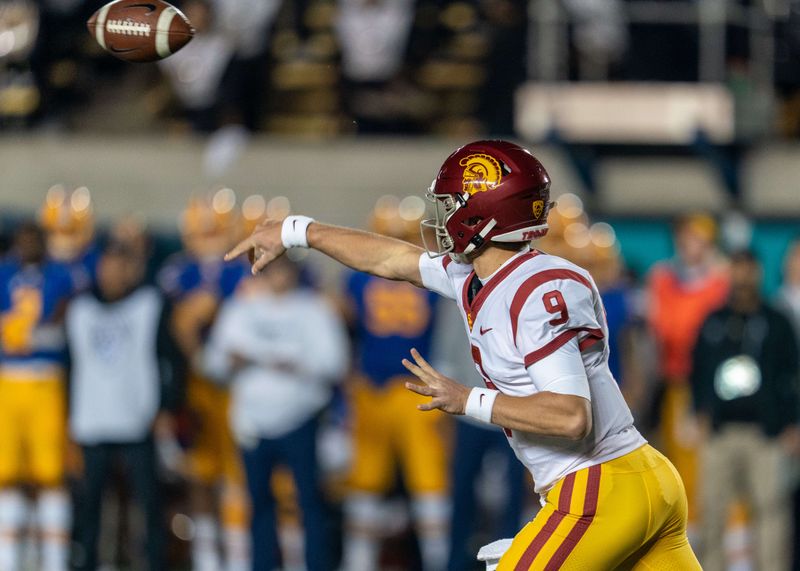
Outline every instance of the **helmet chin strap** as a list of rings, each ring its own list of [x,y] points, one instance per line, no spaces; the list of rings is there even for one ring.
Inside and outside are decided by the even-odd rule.
[[[484,245],[486,241],[486,235],[496,226],[497,222],[495,219],[491,219],[484,227],[482,230],[472,237],[464,251],[463,254],[468,255]]]

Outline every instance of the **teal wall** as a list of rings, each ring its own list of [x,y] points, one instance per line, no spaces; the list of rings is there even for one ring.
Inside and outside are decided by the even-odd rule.
[[[607,221],[614,227],[620,243],[623,256],[629,268],[637,275],[643,276],[653,264],[673,255],[673,248],[669,221],[650,220],[611,219]],[[800,223],[793,221],[759,221],[754,224],[752,247],[760,258],[764,266],[764,288],[767,295],[772,295],[780,285],[783,259],[791,241],[800,238]]]

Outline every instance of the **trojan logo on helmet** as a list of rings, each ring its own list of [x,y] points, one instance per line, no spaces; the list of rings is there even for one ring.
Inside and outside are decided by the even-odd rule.
[[[480,192],[484,192],[496,188],[502,178],[502,170],[498,161],[491,156],[486,154],[474,154],[460,160],[459,165],[464,166],[463,179],[463,190],[471,195]]]
[[[434,217],[422,221],[423,241],[429,256],[436,257],[448,254],[457,262],[467,262],[489,242],[514,244],[528,242],[547,233],[547,216],[552,204],[550,200],[550,178],[543,166],[529,151],[513,143],[499,140],[486,140],[470,143],[457,150],[447,158],[426,194],[426,198],[434,204]],[[432,246],[426,238],[426,229],[436,236],[436,245]]]

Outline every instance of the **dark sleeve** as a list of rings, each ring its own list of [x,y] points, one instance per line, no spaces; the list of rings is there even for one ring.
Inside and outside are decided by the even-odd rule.
[[[172,307],[165,297],[157,334],[157,356],[160,370],[161,390],[160,409],[174,411],[182,405],[184,399],[186,379],[188,372],[188,365],[184,356],[177,344],[171,328]]]
[[[800,418],[800,356],[798,352],[798,344],[794,328],[786,317],[778,312],[776,316],[776,330],[774,338],[777,349],[777,358],[780,365],[777,370],[778,377],[777,382],[777,387],[780,392],[780,401],[782,408],[782,414],[786,425],[799,422]]]
[[[709,355],[711,348],[706,339],[706,331],[711,317],[704,322],[700,330],[694,347],[692,352],[691,369],[689,378],[694,410],[699,413],[710,413],[711,409],[713,393],[713,374],[709,371],[710,355]]]

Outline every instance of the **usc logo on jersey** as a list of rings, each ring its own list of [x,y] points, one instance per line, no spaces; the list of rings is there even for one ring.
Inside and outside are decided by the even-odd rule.
[[[397,335],[407,337],[415,337],[423,334],[431,319],[431,312],[425,293],[408,284],[374,280],[365,289],[366,326],[372,334],[382,336]]]
[[[460,160],[459,165],[465,167],[462,175],[463,191],[473,195],[478,192],[484,192],[496,188],[502,178],[502,170],[499,162],[491,156],[486,154],[472,154]]]

